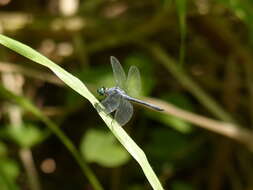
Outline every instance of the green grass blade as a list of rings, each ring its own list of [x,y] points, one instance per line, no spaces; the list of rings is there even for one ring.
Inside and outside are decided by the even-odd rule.
[[[180,40],[180,44],[179,61],[181,67],[182,67],[184,63],[185,55],[185,47],[186,29],[186,17],[187,5],[187,1],[185,0],[176,0],[175,3],[176,1],[177,10],[179,19],[180,35],[181,39]]]
[[[35,62],[47,67],[51,70],[64,82],[70,87],[84,97],[89,100],[89,101],[97,110],[99,114],[109,128],[116,137],[121,143],[140,165],[143,169],[144,173],[152,187],[156,190],[162,190],[163,188],[160,183],[157,177],[151,167],[144,153],[137,145],[128,135],[121,126],[116,123],[118,122],[113,122],[112,118],[103,111],[103,107],[100,103],[92,94],[80,80],[63,69],[44,56],[39,53],[28,46],[21,43],[17,41],[7,37],[3,35],[0,35],[0,44],[1,44],[9,48],[22,55]]]

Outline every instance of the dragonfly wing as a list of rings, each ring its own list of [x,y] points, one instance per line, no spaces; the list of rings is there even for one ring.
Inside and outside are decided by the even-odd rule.
[[[121,98],[119,106],[116,111],[115,116],[115,120],[122,126],[126,124],[131,118],[133,114],[133,107],[131,103],[127,100],[123,98]]]
[[[141,90],[141,81],[139,69],[135,66],[131,66],[128,73],[127,82],[126,81],[127,90],[128,94],[134,97],[137,97],[139,94]]]
[[[123,89],[125,89],[126,77],[125,71],[123,69],[119,61],[115,57],[111,56],[110,58],[113,71],[114,76],[116,83],[116,85]]]
[[[111,113],[117,109],[119,107],[121,96],[121,95],[116,93],[114,94],[113,94],[107,97],[101,102],[105,108],[107,110],[105,110],[107,114]]]

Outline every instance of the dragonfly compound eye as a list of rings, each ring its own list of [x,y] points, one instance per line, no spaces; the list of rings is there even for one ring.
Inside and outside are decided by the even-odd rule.
[[[105,88],[103,87],[98,89],[97,90],[98,94],[100,95],[104,95],[105,93]]]

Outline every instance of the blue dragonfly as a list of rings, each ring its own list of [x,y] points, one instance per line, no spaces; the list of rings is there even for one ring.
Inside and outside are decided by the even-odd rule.
[[[161,108],[153,104],[137,99],[131,96],[137,96],[141,89],[141,85],[140,72],[136,66],[131,66],[128,73],[127,77],[119,61],[115,57],[111,56],[110,59],[116,85],[115,87],[109,88],[102,87],[97,90],[98,94],[105,96],[107,97],[101,102],[105,108],[106,113],[109,114],[115,111],[114,119],[122,126],[126,124],[131,118],[133,114],[133,107],[130,102],[141,104],[157,111],[164,111]]]

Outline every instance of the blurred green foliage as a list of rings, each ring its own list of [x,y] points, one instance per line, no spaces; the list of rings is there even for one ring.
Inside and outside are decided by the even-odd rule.
[[[95,162],[105,167],[118,167],[126,163],[130,159],[129,155],[117,141],[115,137],[109,132],[107,132],[99,130],[90,129],[92,130],[87,131],[81,142],[80,147],[82,153],[85,158],[88,162]]]
[[[42,132],[43,131],[40,131],[38,127],[30,124],[25,125],[24,123],[23,125],[16,127],[18,126],[11,126],[9,125],[4,127],[0,132],[0,137],[7,140],[11,140],[15,143],[16,143],[20,146],[26,148],[30,148],[35,145],[41,142],[44,136]]]
[[[18,163],[9,157],[8,156],[8,152],[7,147],[4,143],[0,141],[0,181],[0,189],[7,190],[12,189],[10,190],[15,190],[19,189],[16,183],[17,178],[20,174],[20,169]]]

